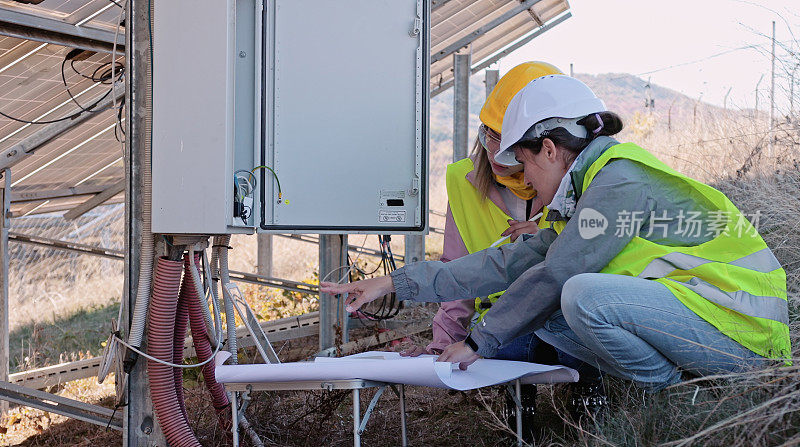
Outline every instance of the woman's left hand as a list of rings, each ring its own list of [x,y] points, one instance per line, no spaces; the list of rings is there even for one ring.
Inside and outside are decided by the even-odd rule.
[[[475,362],[475,361],[481,357],[462,341],[452,344],[446,348],[437,359],[438,362],[442,362],[459,363],[459,369],[466,370],[468,366]]]
[[[504,236],[510,236],[511,242],[514,242],[520,235],[525,234],[534,234],[538,232],[539,228],[537,222],[527,221],[518,221],[511,219],[508,220],[509,228],[504,231],[501,235]]]

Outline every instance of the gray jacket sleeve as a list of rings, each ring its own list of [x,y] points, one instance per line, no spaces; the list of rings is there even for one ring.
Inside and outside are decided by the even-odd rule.
[[[556,238],[557,234],[551,229],[544,229],[533,235],[525,235],[513,243],[483,250],[448,262],[434,261],[419,262],[408,265],[391,273],[398,299],[431,302],[438,302],[472,298],[483,296],[504,290],[524,272],[544,259],[549,246]]]
[[[471,337],[479,347],[478,353],[485,357],[492,357],[501,346],[520,336],[530,333],[541,327],[548,317],[559,308],[562,287],[569,278],[578,274],[600,272],[639,232],[642,224],[636,224],[628,231],[618,233],[616,225],[620,213],[641,211],[647,216],[654,206],[645,170],[632,161],[618,160],[610,163],[601,170],[579,200],[574,216],[567,222],[565,228],[550,246],[544,261],[527,270],[510,285],[501,299],[497,301],[485,315],[482,323],[473,329]],[[592,210],[602,214],[608,224],[604,232],[593,237],[587,230],[586,218],[598,218]],[[580,229],[582,217],[584,221],[583,237]]]

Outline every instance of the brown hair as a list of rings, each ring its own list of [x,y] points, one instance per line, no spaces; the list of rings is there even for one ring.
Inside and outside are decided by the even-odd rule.
[[[488,158],[488,154],[486,150],[480,142],[478,138],[476,138],[470,157],[473,159],[475,176],[475,184],[481,196],[484,200],[488,198],[492,187],[495,183],[495,176]]]

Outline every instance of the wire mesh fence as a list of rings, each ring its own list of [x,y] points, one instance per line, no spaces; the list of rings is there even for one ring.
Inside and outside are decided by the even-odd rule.
[[[9,292],[11,329],[32,322],[54,321],[59,316],[87,306],[100,306],[120,301],[123,285],[123,263],[117,260],[22,242],[12,239],[9,243]],[[65,220],[60,212],[11,218],[10,233],[77,243],[121,251],[124,247],[124,206],[120,204],[99,207],[73,220]]]

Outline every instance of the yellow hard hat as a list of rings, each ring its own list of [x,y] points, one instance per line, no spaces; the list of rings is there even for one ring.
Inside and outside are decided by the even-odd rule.
[[[502,125],[504,116],[506,109],[514,96],[532,80],[543,76],[557,74],[563,74],[558,68],[548,63],[537,61],[533,61],[517,65],[502,77],[487,98],[480,112],[480,118],[481,122],[495,131],[502,134]]]

